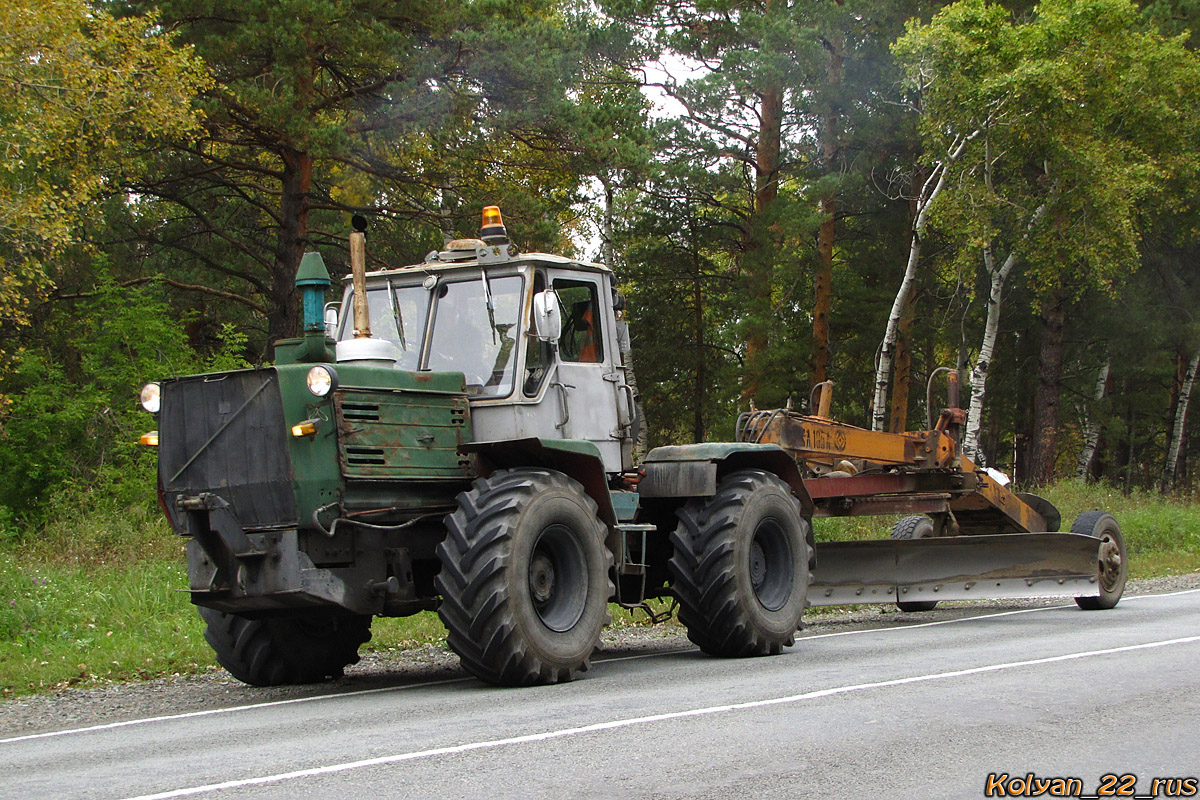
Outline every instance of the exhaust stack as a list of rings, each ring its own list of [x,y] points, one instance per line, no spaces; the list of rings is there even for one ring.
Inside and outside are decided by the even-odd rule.
[[[370,338],[371,334],[366,290],[365,239],[366,219],[356,213],[351,220],[355,230],[349,236],[351,268],[354,300],[353,309],[354,338]]]

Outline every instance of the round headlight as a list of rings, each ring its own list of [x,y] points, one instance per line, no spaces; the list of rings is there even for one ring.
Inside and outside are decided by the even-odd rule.
[[[160,410],[161,404],[161,388],[159,383],[155,382],[147,383],[141,390],[140,395],[140,402],[143,408],[148,412],[154,414]]]
[[[336,374],[331,368],[324,366],[313,366],[306,375],[307,385],[311,393],[319,397],[324,397],[337,387]]]

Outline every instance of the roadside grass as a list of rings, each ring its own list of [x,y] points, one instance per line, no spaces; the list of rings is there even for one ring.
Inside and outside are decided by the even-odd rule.
[[[6,697],[87,685],[210,671],[218,667],[203,637],[203,626],[185,592],[187,581],[182,542],[170,532],[157,509],[116,507],[99,500],[87,507],[61,511],[55,521],[36,533],[0,539],[0,692]],[[1045,490],[1044,495],[1061,509],[1066,530],[1076,515],[1091,508],[1109,511],[1120,521],[1130,549],[1131,577],[1140,578],[1200,571],[1200,503],[1194,498],[1165,498],[1153,492],[1135,492],[1128,496],[1106,487],[1066,481]],[[434,612],[425,612],[408,618],[375,620],[368,649],[387,652],[443,643],[445,631]],[[886,537],[895,518],[818,519],[815,524],[818,540]],[[645,612],[611,607],[614,628],[649,625]],[[656,612],[667,609],[669,602],[653,601]]]
[[[143,508],[93,509],[64,515],[35,536],[0,546],[0,691],[6,696],[45,691],[76,684],[91,684],[215,669],[215,660],[202,637],[199,622],[185,592],[186,570],[181,541],[170,533],[157,511]]]
[[[1086,484],[1081,481],[1065,481],[1045,489],[1043,495],[1058,507],[1062,515],[1062,530],[1068,530],[1077,515],[1089,510],[1103,510],[1113,514],[1121,526],[1129,549],[1130,575],[1133,579],[1200,571],[1200,501],[1195,497],[1167,497],[1152,491],[1136,490],[1127,495],[1113,488],[1097,484]]]

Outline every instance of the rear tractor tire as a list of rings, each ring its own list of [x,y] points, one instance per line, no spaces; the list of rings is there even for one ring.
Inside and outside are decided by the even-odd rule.
[[[570,681],[587,668],[602,629],[610,620],[606,604],[615,591],[608,574],[613,560],[604,542],[608,531],[597,515],[597,506],[577,481],[557,471],[536,468],[501,470],[474,482],[471,489],[458,495],[458,509],[446,518],[447,537],[436,548],[442,567],[434,582],[443,599],[438,613],[448,631],[447,643],[459,656],[463,667],[478,678],[494,684],[522,686]]]
[[[669,563],[673,590],[679,602],[679,618],[687,627],[689,639],[710,655],[726,657],[772,655],[793,644],[807,601],[807,590],[810,580],[809,522],[804,518],[801,505],[786,483],[773,474],[757,470],[743,470],[723,476],[712,499],[691,501],[678,511],[679,524],[670,537],[675,551]]]
[[[901,518],[893,527],[890,538],[894,540],[930,538],[934,535],[934,523],[929,517],[922,515],[911,515]],[[897,601],[897,608],[904,613],[923,612],[934,610],[937,605],[937,601]]]
[[[359,662],[358,647],[370,639],[370,617],[329,611],[311,611],[289,616],[251,619],[200,606],[199,613],[207,625],[204,635],[221,665],[240,681],[255,686],[316,683],[342,676],[344,667]]]
[[[1118,523],[1112,515],[1101,511],[1088,511],[1079,515],[1072,524],[1071,533],[1084,534],[1098,539],[1097,568],[1098,583],[1100,592],[1099,596],[1075,597],[1076,604],[1083,610],[1102,610],[1114,608],[1121,598],[1128,575],[1128,561],[1126,544]]]

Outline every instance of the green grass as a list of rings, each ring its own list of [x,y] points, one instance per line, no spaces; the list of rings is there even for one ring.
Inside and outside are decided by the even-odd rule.
[[[1068,481],[1047,488],[1042,494],[1058,507],[1062,515],[1064,530],[1069,530],[1071,523],[1078,514],[1088,510],[1103,510],[1112,513],[1121,525],[1129,551],[1131,578],[1141,578],[1200,571],[1200,504],[1193,498],[1173,498],[1147,491],[1135,491],[1127,496],[1116,490],[1100,485],[1087,485],[1078,481]]]
[[[202,625],[184,590],[187,583],[182,542],[170,532],[156,510],[106,507],[92,503],[85,511],[69,512],[36,534],[0,540],[0,692],[7,697],[66,687],[215,670],[215,659],[202,637]],[[1090,509],[1110,510],[1121,523],[1130,548],[1131,575],[1136,578],[1200,571],[1200,501],[1166,498],[1147,491],[1127,496],[1107,488],[1068,482],[1047,489],[1044,494],[1061,509],[1066,529],[1077,514]],[[405,619],[375,620],[370,649],[392,652],[442,642],[445,632],[435,613],[426,612]],[[817,519],[816,532],[821,540],[886,537],[894,518]],[[612,607],[614,627],[647,625],[646,614]]]
[[[82,683],[90,684],[205,670],[216,664],[202,636],[199,621],[183,589],[187,580],[181,541],[170,534],[158,515],[136,507],[59,521],[28,541],[6,543],[0,551],[0,690],[6,697]]]

